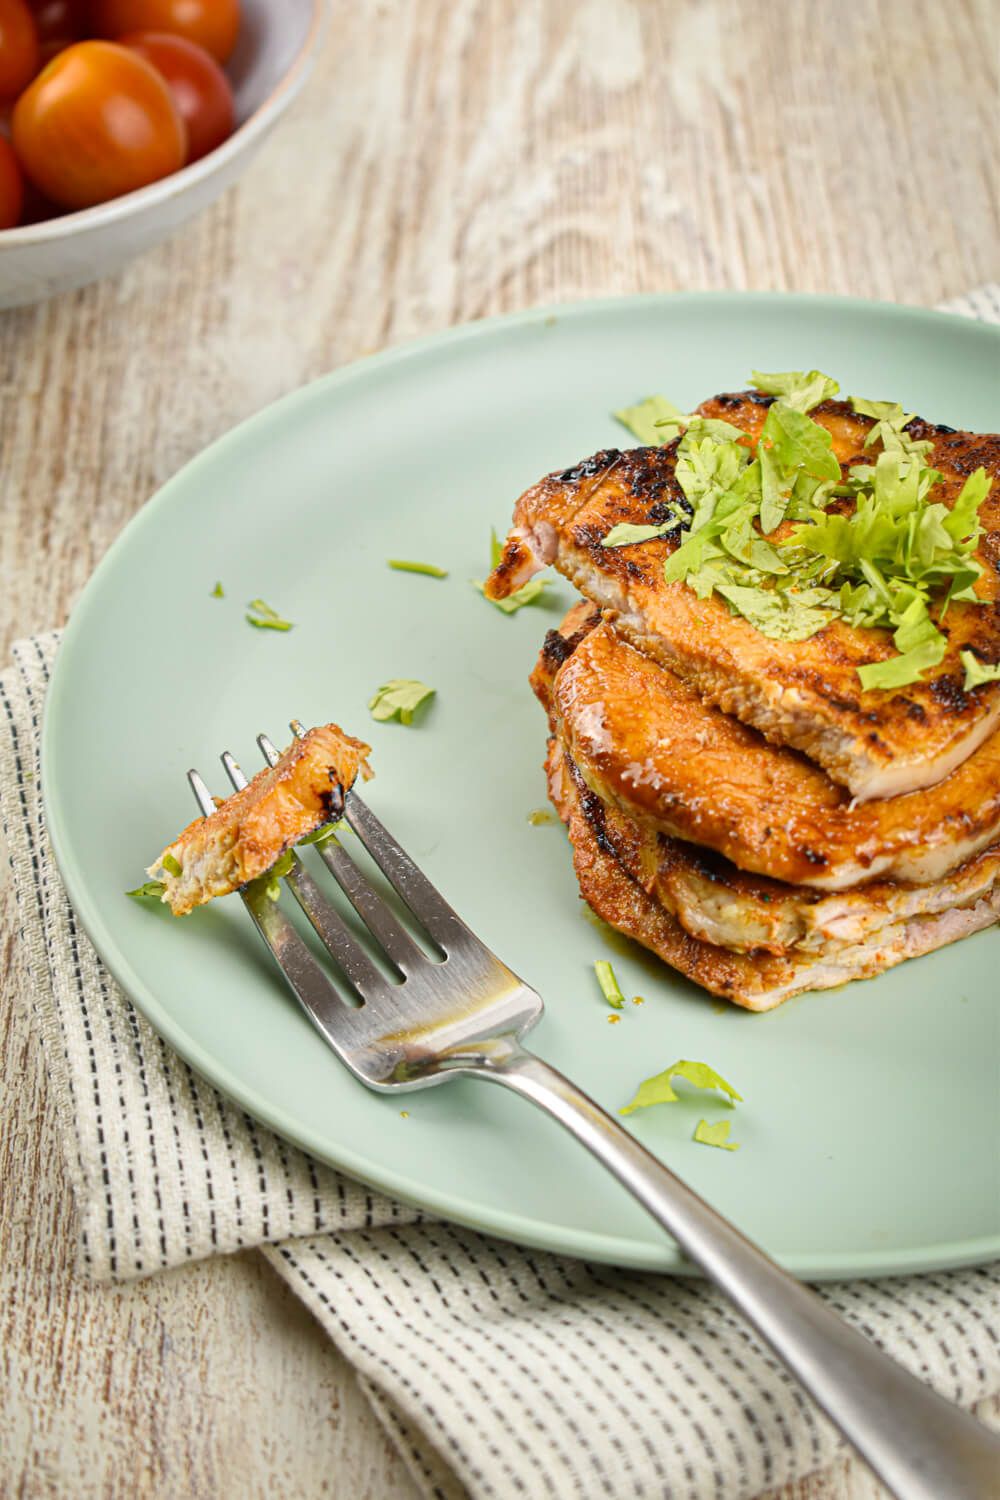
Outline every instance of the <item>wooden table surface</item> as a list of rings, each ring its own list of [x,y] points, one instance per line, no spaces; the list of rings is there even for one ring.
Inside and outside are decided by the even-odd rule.
[[[115,278],[33,308],[0,314],[0,633],[5,654],[12,639],[63,622],[99,557],[152,491],[211,440],[282,393],[365,352],[460,321],[545,302],[642,290],[775,287],[932,304],[998,275],[996,8],[989,0],[859,0],[840,6],[700,0],[364,0],[336,11],[309,87],[238,186],[193,224]],[[16,922],[8,880],[4,898],[3,1107],[0,1123],[0,1495],[24,1497],[401,1497],[417,1493],[339,1357],[258,1255],[248,1253],[114,1289],[76,1278],[73,1213],[17,951]],[[783,1492],[783,1500],[875,1495],[870,1481],[838,1476]]]

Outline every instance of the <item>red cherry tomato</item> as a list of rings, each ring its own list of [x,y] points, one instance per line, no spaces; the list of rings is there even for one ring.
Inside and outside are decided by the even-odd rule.
[[[14,227],[20,222],[24,198],[24,189],[21,171],[13,149],[5,138],[0,137],[0,231]]]
[[[37,70],[39,63],[39,44],[36,23],[24,0],[0,0],[0,98],[13,98],[27,86]]]
[[[213,57],[201,47],[180,36],[155,32],[137,32],[122,36],[118,43],[136,52],[154,66],[166,81],[188,132],[188,162],[195,161],[219,145],[232,133],[234,117],[232,90],[224,73]]]
[[[185,128],[164,80],[149,63],[130,50],[104,41],[85,41],[72,45],[52,59],[17,101],[13,117],[13,145],[24,171],[44,195],[63,207],[74,209],[89,207],[154,182],[183,166],[187,147]]]
[[[81,39],[84,35],[86,18],[84,0],[27,0],[37,28],[41,60],[43,64],[74,41]]]
[[[240,24],[240,0],[91,0],[90,15],[94,33],[105,37],[116,38],[133,31],[153,31],[177,34],[203,47],[220,63],[226,61],[234,48]]]

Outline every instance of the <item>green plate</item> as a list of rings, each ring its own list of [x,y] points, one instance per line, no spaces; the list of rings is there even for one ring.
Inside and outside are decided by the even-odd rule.
[[[551,584],[544,605],[504,617],[469,585],[488,568],[490,524],[503,531],[518,493],[541,474],[624,439],[609,411],[659,389],[686,408],[710,392],[741,387],[751,368],[826,368],[851,392],[896,399],[931,419],[972,428],[993,428],[998,334],[966,320],[886,305],[779,295],[703,294],[594,302],[479,323],[360,362],[282,400],[215,444],[162,489],[110,550],[78,604],[56,664],[44,725],[43,778],[50,829],[69,894],[105,962],[155,1027],[195,1068],[277,1131],[358,1178],[445,1217],[533,1246],[640,1268],[685,1269],[675,1248],[586,1153],[522,1100],[468,1080],[398,1100],[369,1093],[340,1066],[295,1006],[235,896],[179,922],[122,894],[195,811],[184,776],[192,763],[224,789],[216,754],[227,746],[251,768],[258,730],[280,737],[289,718],[338,721],[374,744],[371,804],[481,936],[545,998],[546,1012],[532,1045],[614,1111],[642,1079],[682,1055],[709,1061],[745,1095],[733,1118],[737,1154],[703,1148],[690,1139],[699,1117],[723,1118],[723,1102],[697,1095],[632,1118],[629,1127],[737,1224],[798,1273],[815,1278],[882,1274],[978,1263],[1000,1254],[997,929],[869,981],[795,1000],[761,1017],[719,1003],[593,922],[580,902],[561,826],[528,821],[543,803],[544,722],[526,680],[543,635],[572,599],[565,582]],[[365,706],[375,687],[390,677],[420,677],[438,690],[419,727],[372,724]],[[611,956],[626,993],[646,997],[611,1027],[591,966]],[[254,630],[244,622],[244,602],[260,595],[296,622],[288,635]],[[388,571],[387,557],[426,559],[451,570],[446,581]]]

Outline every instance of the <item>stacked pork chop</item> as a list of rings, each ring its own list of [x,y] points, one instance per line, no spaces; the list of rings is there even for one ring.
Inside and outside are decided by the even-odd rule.
[[[534,486],[519,499],[504,553],[486,588],[491,598],[506,598],[542,567],[553,563],[586,597],[547,638],[531,682],[548,713],[551,731],[547,764],[550,796],[569,830],[581,893],[599,915],[707,989],[751,1009],[766,1010],[798,991],[832,987],[950,943],[1000,921],[1000,682],[987,679],[1000,656],[1000,484],[995,483],[979,511],[977,603],[952,603],[935,618],[947,641],[942,661],[903,687],[862,691],[857,668],[894,655],[892,634],[836,618],[807,640],[771,639],[715,594],[705,598],[683,582],[664,582],[663,564],[684,538],[683,524],[634,546],[602,546],[615,526],[660,526],[682,514],[675,441],[664,446],[605,451]],[[1000,440],[913,421],[908,437],[933,444],[926,461],[941,473],[933,496],[950,507],[975,469],[1000,477]],[[827,400],[809,414],[830,433],[843,473],[872,459],[864,444],[874,423],[844,402]],[[772,399],[755,392],[712,398],[698,410],[758,439]],[[987,680],[970,688],[964,661],[986,666]]]

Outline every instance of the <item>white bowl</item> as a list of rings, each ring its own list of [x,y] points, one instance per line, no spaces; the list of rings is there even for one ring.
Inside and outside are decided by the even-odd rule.
[[[243,17],[238,44],[225,68],[234,88],[237,128],[229,139],[197,162],[155,183],[98,206],[39,223],[0,232],[0,309],[33,302],[115,272],[128,260],[164,238],[218,196],[247,166],[255,151],[302,86],[309,71],[326,14],[326,0],[243,0]]]

